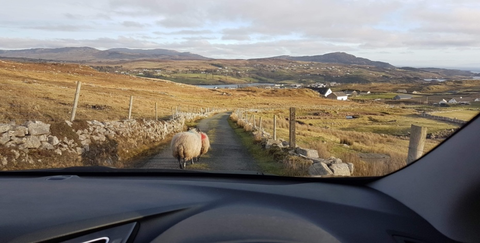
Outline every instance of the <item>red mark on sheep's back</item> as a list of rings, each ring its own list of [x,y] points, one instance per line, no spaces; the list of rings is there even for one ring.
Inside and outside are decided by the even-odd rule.
[[[202,133],[201,134],[201,139],[204,140],[206,139],[206,135]]]

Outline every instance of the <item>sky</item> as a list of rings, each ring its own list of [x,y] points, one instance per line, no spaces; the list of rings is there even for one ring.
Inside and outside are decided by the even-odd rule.
[[[480,70],[480,0],[402,0],[396,1],[378,0],[135,0],[16,0],[3,2],[0,11],[0,49],[7,50],[36,48],[78,47],[87,46],[103,50],[111,48],[168,49],[184,52],[190,52],[212,58],[238,59],[257,58],[285,55],[299,56],[308,55],[319,55],[332,52],[344,52],[377,61],[388,62],[396,66],[433,67],[448,67]]]

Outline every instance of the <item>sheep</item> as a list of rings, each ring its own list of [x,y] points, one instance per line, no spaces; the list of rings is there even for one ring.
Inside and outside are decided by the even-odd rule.
[[[210,148],[210,144],[209,139],[206,133],[200,132],[201,140],[201,150],[200,154],[196,159],[196,161],[197,163],[202,155],[207,153]]]
[[[180,169],[184,169],[186,166],[186,161],[190,160],[193,164],[193,160],[200,155],[201,151],[201,136],[196,131],[192,131],[186,132],[182,132],[177,134],[173,137],[171,142],[172,154],[179,162]]]

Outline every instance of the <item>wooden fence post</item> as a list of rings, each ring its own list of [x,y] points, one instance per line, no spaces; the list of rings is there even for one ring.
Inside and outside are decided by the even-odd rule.
[[[74,103],[73,105],[71,117],[70,121],[73,122],[75,118],[77,106],[78,104],[79,94],[80,96],[81,82],[79,81],[77,81],[77,85],[74,99]]]
[[[296,123],[295,118],[295,107],[290,107],[290,116],[289,123],[290,121],[289,128],[289,144],[290,148],[296,148],[296,141],[295,134],[296,130],[295,127]]]
[[[158,121],[157,108],[157,102],[155,102],[155,121]]]
[[[276,119],[276,115],[274,115],[273,120],[273,138],[276,142],[277,138],[276,129],[277,128]]]
[[[411,124],[410,138],[408,150],[407,164],[411,163],[422,156],[426,139],[427,129],[428,128],[418,126]]]
[[[252,115],[253,119],[252,118],[253,122],[253,127],[255,130],[256,126],[255,115]]]
[[[259,122],[259,131],[262,131],[262,117],[260,117]]]
[[[132,110],[133,104],[133,96],[131,96],[130,99],[129,111],[128,118],[130,121],[131,117]]]

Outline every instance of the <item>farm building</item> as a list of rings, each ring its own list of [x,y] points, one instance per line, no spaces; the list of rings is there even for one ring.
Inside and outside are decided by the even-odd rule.
[[[343,100],[347,100],[348,98],[348,96],[343,92],[333,92],[326,97],[330,99]]]
[[[419,94],[419,92],[417,91],[413,91],[410,93],[415,94]]]
[[[453,98],[449,100],[448,103],[451,104],[457,104],[458,102]]]
[[[444,99],[443,99],[438,103],[441,104],[447,104],[447,101]]]
[[[473,101],[476,102],[480,102],[480,99],[478,98],[477,98]]]
[[[359,95],[367,95],[371,93],[370,91],[361,91],[360,90]]]
[[[395,100],[401,100],[410,99],[413,97],[410,95],[397,95],[392,99]]]
[[[354,97],[358,95],[358,92],[354,90],[345,90],[343,91],[347,96],[351,96]]]
[[[332,90],[329,88],[309,88],[320,93],[320,95],[326,97],[332,93]]]

